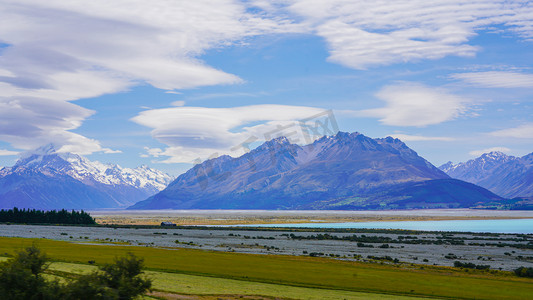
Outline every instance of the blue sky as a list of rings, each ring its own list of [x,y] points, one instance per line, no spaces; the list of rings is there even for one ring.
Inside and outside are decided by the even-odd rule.
[[[20,154],[51,142],[61,151],[75,152],[103,162],[111,162],[130,167],[146,164],[176,175],[190,167],[193,162],[222,154],[239,155],[245,150],[237,145],[253,137],[253,147],[269,137],[265,133],[331,109],[341,131],[358,131],[370,137],[396,136],[435,165],[468,160],[488,151],[497,150],[520,157],[533,151],[533,4],[529,1],[354,1],[335,0],[325,1],[112,1],[0,1],[0,166],[11,166]]]

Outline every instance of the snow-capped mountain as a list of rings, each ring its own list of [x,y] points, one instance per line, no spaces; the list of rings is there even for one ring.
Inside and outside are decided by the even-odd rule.
[[[156,193],[165,188],[173,178],[165,173],[143,166],[134,169],[121,167],[117,165],[100,163],[75,154],[67,153],[58,153],[52,145],[48,145],[24,154],[13,167],[6,167],[0,170],[0,207],[7,207],[58,208],[111,208],[127,206]],[[72,189],[75,185],[76,189]]]
[[[480,157],[462,163],[454,164],[450,161],[439,168],[453,178],[457,178],[471,182],[482,180],[486,176],[494,169],[503,164],[517,159],[516,157],[507,155],[498,151],[487,153],[483,153]]]
[[[509,156],[501,152],[491,152],[483,154],[479,157],[468,161],[456,164],[449,162],[439,167],[443,171],[451,177],[473,183],[482,186],[503,197],[513,198],[514,197],[533,197],[533,153],[520,157]]]
[[[393,138],[373,139],[358,133],[339,133],[333,136],[326,136],[309,145],[303,146],[293,144],[285,137],[274,139],[237,158],[222,156],[197,165],[180,176],[163,191],[134,205],[131,209],[161,209],[165,208],[184,209],[359,209],[468,207],[481,203],[501,200],[501,198],[480,187],[453,179],[418,155],[401,141]]]

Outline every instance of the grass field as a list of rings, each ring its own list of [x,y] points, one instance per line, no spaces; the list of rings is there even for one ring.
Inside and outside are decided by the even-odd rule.
[[[384,297],[388,295],[448,298],[479,299],[528,299],[533,293],[533,280],[516,277],[510,273],[473,271],[467,272],[451,268],[435,267],[422,269],[418,266],[414,266],[409,269],[386,265],[339,261],[333,259],[271,255],[252,255],[184,249],[167,249],[110,245],[90,245],[48,240],[37,240],[1,237],[0,242],[0,254],[11,254],[35,242],[54,261],[86,264],[90,260],[94,260],[98,264],[110,262],[117,256],[130,252],[145,259],[145,265],[154,277],[157,290],[188,294],[229,294],[279,296],[304,299],[323,298],[319,293],[315,296],[303,296],[321,292],[334,293],[334,298],[368,299],[370,295],[358,293],[373,293],[372,297]]]
[[[187,295],[259,295],[271,297],[279,297],[281,296],[293,299],[399,299],[412,299],[412,297],[404,296],[375,294],[323,289],[307,288],[273,284],[209,277],[154,271],[145,271],[147,277],[153,280],[153,286],[154,290]],[[94,266],[59,262],[55,262],[50,265],[49,270],[62,272],[79,274],[92,272],[98,268]]]

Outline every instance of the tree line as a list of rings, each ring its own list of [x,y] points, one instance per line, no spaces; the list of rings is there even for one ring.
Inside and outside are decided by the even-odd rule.
[[[47,211],[32,209],[19,209],[17,207],[8,210],[0,209],[0,222],[20,223],[31,224],[96,224],[95,220],[87,213],[82,210],[78,211],[72,210],[70,212],[64,209],[58,211],[54,210]]]

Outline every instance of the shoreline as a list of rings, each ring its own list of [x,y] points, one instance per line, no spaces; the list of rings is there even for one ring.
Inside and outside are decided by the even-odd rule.
[[[533,211],[511,211],[467,209],[427,209],[423,210],[350,211],[301,211],[289,210],[285,211],[277,210],[141,210],[137,211],[127,210],[110,210],[88,211],[100,225],[158,225],[162,222],[170,222],[180,225],[232,225],[277,224],[322,223],[375,222],[420,221],[471,220],[528,219],[533,219]]]

